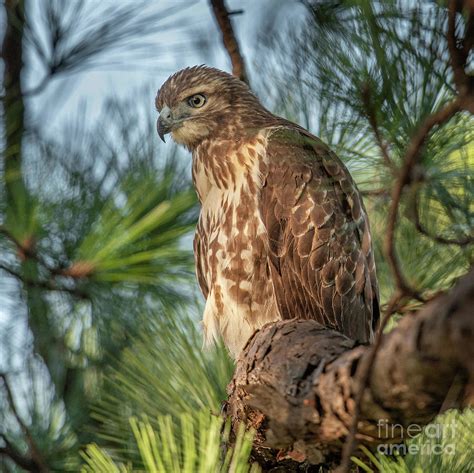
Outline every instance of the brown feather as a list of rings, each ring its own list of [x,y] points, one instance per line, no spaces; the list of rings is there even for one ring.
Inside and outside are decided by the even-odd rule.
[[[161,112],[166,105],[180,121],[171,131],[173,139],[193,151],[193,178],[202,208],[194,243],[197,278],[206,301],[203,324],[208,341],[220,334],[235,357],[254,331],[266,323],[281,318],[312,318],[353,338],[363,342],[370,340],[378,315],[378,290],[368,221],[361,197],[346,167],[323,142],[302,128],[274,115],[263,107],[247,85],[227,73],[204,66],[197,66],[174,73],[162,86],[156,98],[157,109]],[[197,110],[189,110],[187,99],[194,93],[204,93],[208,99],[205,106]]]
[[[286,123],[270,136],[267,146],[266,182],[261,191],[260,213],[269,233],[270,247],[274,256],[270,258],[269,264],[278,270],[271,272],[275,295],[282,317],[313,318],[363,342],[370,341],[375,320],[378,292],[372,256],[369,228],[358,191],[343,163],[319,140],[297,126]],[[278,241],[278,251],[274,250],[274,241]]]

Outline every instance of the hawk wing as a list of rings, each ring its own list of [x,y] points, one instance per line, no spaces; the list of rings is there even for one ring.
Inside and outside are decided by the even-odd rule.
[[[345,166],[325,144],[305,130],[291,124],[272,131],[267,144],[267,164],[263,170],[264,185],[261,192],[260,211],[268,236],[270,272],[278,305],[282,318],[302,318],[313,319],[364,343],[370,340],[379,317],[378,291],[370,232],[366,213],[357,188]]]

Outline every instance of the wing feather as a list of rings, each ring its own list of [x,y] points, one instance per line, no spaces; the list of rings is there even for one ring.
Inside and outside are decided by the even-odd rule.
[[[369,341],[378,318],[378,290],[368,221],[359,192],[344,164],[318,139],[299,127],[289,125],[280,127],[273,131],[267,143],[267,164],[264,170],[264,183],[260,198],[260,214],[267,230],[270,272],[279,309],[283,318],[312,318],[326,325],[341,331],[350,337],[364,342]]]

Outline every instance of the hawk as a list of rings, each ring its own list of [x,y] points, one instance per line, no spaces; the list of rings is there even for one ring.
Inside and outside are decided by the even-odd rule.
[[[197,66],[181,70],[169,77],[158,91],[156,105],[159,115],[156,131],[164,142],[164,134],[171,133],[173,140],[191,150],[193,180],[201,206],[194,242],[197,279],[206,301],[203,318],[205,340],[209,342],[221,335],[231,354],[236,358],[252,334],[266,323],[289,318],[313,319],[360,342],[370,342],[379,316],[378,289],[369,223],[360,193],[344,164],[322,141],[300,126],[271,113],[262,105],[246,84],[228,73],[206,66]]]

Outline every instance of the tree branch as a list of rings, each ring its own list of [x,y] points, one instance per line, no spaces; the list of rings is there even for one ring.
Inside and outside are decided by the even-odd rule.
[[[389,210],[387,232],[384,244],[384,248],[389,266],[395,278],[397,289],[389,304],[390,309],[384,316],[374,344],[369,350],[369,354],[359,368],[360,386],[355,399],[355,408],[350,430],[344,448],[342,461],[338,471],[342,473],[349,471],[350,457],[356,445],[356,434],[360,413],[360,405],[372,371],[372,367],[382,340],[382,333],[395,307],[403,297],[411,297],[422,301],[423,299],[418,292],[408,284],[401,270],[395,248],[395,231],[397,226],[399,206],[404,187],[411,183],[413,170],[418,162],[424,145],[432,128],[447,121],[457,112],[464,109],[472,112],[474,108],[472,93],[473,87],[473,78],[466,74],[465,69],[467,58],[473,42],[469,35],[474,28],[474,13],[469,6],[469,15],[466,27],[466,33],[461,48],[458,48],[456,33],[456,13],[461,10],[462,2],[458,0],[450,0],[448,14],[448,28],[447,37],[451,63],[454,74],[454,80],[459,94],[457,98],[436,112],[427,117],[412,138],[406,151],[398,178],[392,189],[392,200]],[[362,94],[369,121],[387,165],[391,163],[386,147],[379,132],[376,120],[375,113],[371,111],[369,90]],[[415,202],[415,225],[420,232],[428,236],[421,224],[418,213],[417,202]],[[436,241],[443,243],[467,244],[468,240],[459,240],[455,241],[437,237]]]
[[[370,90],[370,87],[367,83],[362,90],[362,98],[365,109],[366,115],[375,137],[377,145],[380,149],[383,158],[386,165],[389,169],[393,171],[394,167],[393,161],[390,156],[388,146],[381,133],[377,121],[376,113],[372,102]]]
[[[349,434],[357,404],[360,411],[356,439],[365,445],[370,446],[403,440],[390,428],[381,428],[380,418],[384,426],[398,424],[405,428],[413,424],[420,426],[429,423],[443,408],[446,397],[455,391],[464,394],[451,401],[453,406],[462,407],[473,403],[474,373],[474,320],[471,309],[474,302],[474,268],[457,283],[451,291],[427,303],[415,316],[403,318],[395,329],[380,338],[380,348],[376,350],[369,346],[355,346],[355,342],[340,334],[309,320],[286,320],[267,325],[253,336],[238,361],[236,371],[228,387],[229,399],[226,409],[235,429],[242,420],[257,430],[253,456],[266,470],[280,465],[287,471],[296,471],[302,464],[339,464],[344,441]],[[361,377],[362,365],[372,366],[367,384]]]
[[[34,238],[29,238],[25,241],[21,242],[4,226],[0,224],[0,234],[4,235],[8,239],[15,245],[19,258],[23,261],[27,259],[33,259],[46,269],[53,274],[60,274],[60,268],[51,267],[39,254],[36,250],[36,242]]]
[[[466,62],[474,41],[468,35],[474,28],[474,12],[472,6],[465,4],[469,12],[468,20],[465,28],[466,32],[461,48],[458,47],[458,39],[456,35],[456,15],[462,8],[462,2],[458,0],[450,0],[448,10],[448,23],[447,40],[454,80],[459,96],[452,101],[426,118],[410,141],[403,160],[403,166],[400,171],[399,176],[392,190],[392,202],[389,209],[387,231],[384,246],[385,252],[390,269],[394,275],[398,290],[403,294],[420,299],[419,293],[408,284],[401,270],[396,253],[394,240],[398,217],[398,209],[404,187],[411,183],[411,174],[421,155],[421,151],[431,131],[435,126],[440,125],[447,121],[458,111],[467,110],[474,114],[474,100],[473,96],[474,84],[474,78],[466,74],[465,70]]]
[[[249,80],[245,65],[245,63],[239,47],[231,21],[229,17],[231,13],[238,13],[236,12],[229,12],[225,4],[225,0],[209,0],[215,17],[222,34],[222,38],[225,49],[226,49],[232,64],[232,73],[241,80],[249,84]]]
[[[421,153],[429,134],[434,127],[447,121],[460,110],[460,99],[455,99],[436,112],[428,116],[412,138],[406,150],[402,166],[391,192],[392,199],[388,213],[388,221],[384,247],[386,257],[390,269],[395,278],[397,289],[389,303],[389,308],[381,322],[375,342],[371,349],[367,363],[361,365],[361,376],[362,381],[359,395],[355,397],[356,406],[352,423],[340,467],[339,473],[348,472],[350,459],[356,444],[355,434],[359,420],[360,410],[359,406],[366,386],[371,374],[372,364],[380,347],[383,331],[398,303],[405,297],[413,298],[423,301],[423,297],[413,288],[408,283],[401,269],[395,247],[395,232],[398,221],[398,213],[404,187],[412,182],[412,172],[421,157]]]
[[[81,299],[89,299],[89,295],[85,292],[75,287],[71,287],[59,286],[53,281],[36,280],[25,276],[10,268],[4,264],[0,263],[0,269],[6,272],[20,281],[26,286],[49,291],[56,291],[68,293],[77,297]]]
[[[447,40],[450,57],[451,66],[453,70],[454,82],[460,95],[465,96],[469,94],[472,87],[471,83],[471,79],[465,70],[470,50],[472,46],[472,38],[468,38],[467,34],[472,32],[472,11],[469,12],[469,17],[466,26],[466,35],[464,39],[459,39],[456,34],[456,18],[458,13],[462,14],[462,10],[463,2],[459,0],[450,0],[448,6],[448,23]],[[466,6],[468,6],[466,1]]]
[[[4,435],[0,434],[0,437],[3,441],[5,445],[4,447],[0,447],[0,456],[4,456],[7,457],[18,466],[24,470],[33,472],[36,471],[36,466],[34,462],[30,458],[26,457],[15,448]]]
[[[12,391],[9,385],[6,375],[0,372],[0,378],[3,382],[7,395],[8,402],[14,416],[21,429],[22,432],[26,440],[32,463],[34,464],[34,468],[29,471],[36,471],[39,473],[48,473],[49,469],[31,433],[19,414],[13,397]]]
[[[412,173],[421,156],[421,152],[431,130],[437,125],[444,123],[460,110],[460,101],[458,97],[436,112],[428,116],[411,139],[405,154],[402,167],[391,193],[392,200],[389,209],[387,231],[384,243],[384,248],[388,264],[395,279],[397,290],[389,303],[389,307],[382,320],[374,343],[370,350],[365,362],[361,364],[359,376],[361,380],[359,393],[355,399],[356,404],[351,426],[344,450],[341,464],[338,470],[339,473],[344,473],[348,471],[351,456],[356,444],[356,433],[360,412],[360,405],[364,391],[370,377],[373,363],[382,340],[382,334],[392,314],[401,300],[407,297],[423,301],[423,297],[413,288],[407,282],[400,267],[395,248],[395,232],[397,225],[399,207],[404,187],[412,182]]]
[[[418,189],[413,198],[412,206],[413,208],[413,222],[418,232],[440,244],[466,246],[474,242],[474,237],[466,236],[455,238],[446,238],[442,236],[438,235],[431,234],[424,226],[421,221],[419,209],[419,194]]]
[[[404,187],[410,183],[413,169],[420,159],[421,153],[429,134],[434,127],[445,122],[461,109],[460,100],[456,98],[436,112],[428,116],[418,129],[412,138],[408,146],[399,175],[392,189],[391,195],[392,199],[387,218],[388,222],[384,244],[384,248],[388,264],[394,276],[397,287],[402,294],[420,299],[418,292],[409,285],[404,276],[401,270],[395,248],[395,231],[398,220],[398,211]]]
[[[338,469],[338,473],[343,473],[349,470],[351,457],[357,444],[357,431],[362,411],[362,402],[366,387],[369,385],[369,380],[372,373],[372,369],[378,350],[380,349],[383,338],[383,333],[391,317],[396,310],[397,306],[402,298],[400,293],[396,292],[388,303],[384,315],[378,328],[376,336],[373,345],[369,347],[367,355],[362,361],[357,369],[357,375],[359,379],[359,388],[355,395],[355,406],[349,430],[349,434],[343,448],[341,463]]]
[[[361,193],[363,197],[370,197],[377,198],[375,197],[385,198],[389,198],[390,196],[390,191],[387,189],[363,189],[359,191]]]

